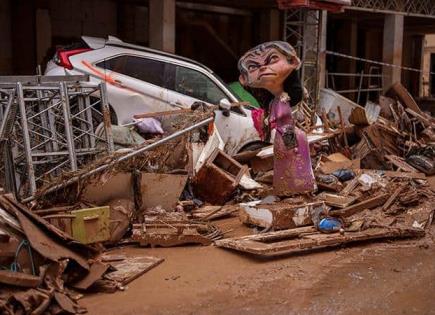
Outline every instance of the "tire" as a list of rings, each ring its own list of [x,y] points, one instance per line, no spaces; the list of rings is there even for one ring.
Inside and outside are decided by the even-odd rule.
[[[238,152],[239,153],[249,151],[253,151],[258,150],[270,145],[269,143],[263,142],[252,142],[254,143],[250,143],[242,147]]]

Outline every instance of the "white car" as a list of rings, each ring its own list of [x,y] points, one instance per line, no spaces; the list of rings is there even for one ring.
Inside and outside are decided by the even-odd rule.
[[[121,125],[131,123],[134,114],[172,110],[183,108],[189,108],[195,101],[201,101],[215,105],[224,99],[230,102],[237,102],[241,100],[224,84],[220,78],[204,65],[186,58],[140,46],[129,44],[111,36],[107,39],[82,36],[84,47],[64,50],[59,50],[51,61],[47,65],[45,75],[69,75],[86,74],[90,76],[90,80],[97,83],[103,81],[107,82],[107,94],[112,113],[112,122]],[[217,110],[215,124],[225,145],[224,150],[230,154],[234,154],[245,148],[255,146],[261,142],[252,122],[251,113],[248,108],[239,107],[232,109],[228,117],[224,116],[222,111]]]

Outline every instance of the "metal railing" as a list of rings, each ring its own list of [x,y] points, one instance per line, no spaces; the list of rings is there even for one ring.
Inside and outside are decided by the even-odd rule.
[[[38,189],[64,173],[76,171],[82,166],[94,160],[97,155],[110,153],[114,151],[114,146],[111,132],[110,113],[106,95],[105,84],[94,84],[86,81],[88,77],[61,77],[28,76],[24,77],[0,77],[0,149],[3,154],[3,162],[0,169],[0,178],[7,191],[12,191],[20,197],[33,196]]]
[[[360,103],[363,92],[364,93],[376,92],[378,94],[382,93],[383,89],[383,80],[384,76],[380,73],[374,73],[371,71],[368,73],[364,73],[364,71],[357,73],[350,73],[328,72],[327,70],[326,75],[327,76],[326,83],[326,88],[331,88],[337,93],[346,95],[351,94],[357,94],[356,103]],[[358,84],[354,88],[341,90],[336,89],[336,78],[348,78]],[[364,84],[365,78],[368,81],[366,85]],[[377,84],[373,82],[373,79],[377,80]]]
[[[346,8],[374,12],[385,13],[402,14],[411,16],[422,17],[426,17],[435,18],[435,2],[432,0],[352,0],[352,5]]]

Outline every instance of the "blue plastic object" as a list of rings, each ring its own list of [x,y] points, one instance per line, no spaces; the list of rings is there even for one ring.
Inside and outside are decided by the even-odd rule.
[[[324,218],[319,222],[318,229],[318,230],[324,233],[332,233],[337,232],[342,228],[342,224],[341,221],[336,218],[330,217],[326,217],[328,218]]]
[[[355,173],[352,170],[348,169],[340,169],[336,171],[331,174],[338,178],[341,182],[347,181],[352,179],[355,177]]]

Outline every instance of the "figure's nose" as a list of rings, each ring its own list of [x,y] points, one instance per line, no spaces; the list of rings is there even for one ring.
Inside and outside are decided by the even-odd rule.
[[[267,66],[266,65],[263,65],[259,68],[259,72],[264,72],[267,68]]]

